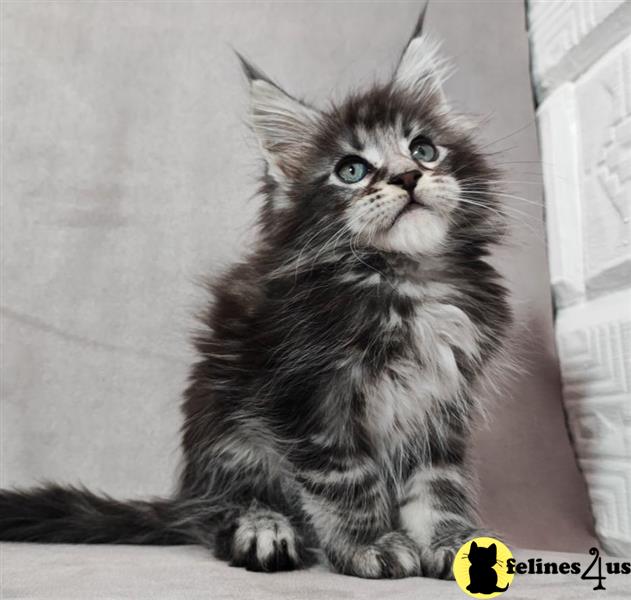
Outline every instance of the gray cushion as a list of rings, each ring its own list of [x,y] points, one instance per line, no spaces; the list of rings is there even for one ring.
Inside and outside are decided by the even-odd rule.
[[[401,580],[365,580],[331,573],[324,565],[318,565],[306,571],[271,574],[255,573],[232,567],[213,558],[202,548],[186,547],[79,546],[65,545],[2,544],[0,550],[2,581],[0,593],[5,600],[16,598],[73,600],[99,599],[238,600],[281,600],[286,599],[317,600],[339,599],[384,600],[419,600],[423,599],[460,600],[466,597],[453,581],[412,578]],[[545,600],[591,598],[594,594],[592,581],[582,581],[578,575],[557,576],[517,575],[507,597],[513,600],[528,599]],[[521,561],[529,556],[541,556],[544,560],[579,561],[587,567],[591,557],[573,554],[533,551],[517,551],[516,558]],[[608,577],[605,583],[607,599],[628,598],[628,576]]]

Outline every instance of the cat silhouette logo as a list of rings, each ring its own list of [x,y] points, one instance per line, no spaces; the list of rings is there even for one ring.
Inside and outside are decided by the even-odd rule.
[[[502,594],[508,589],[515,575],[509,574],[506,569],[507,561],[513,557],[507,546],[498,540],[488,537],[479,537],[465,543],[458,551],[454,559],[453,572],[457,583],[461,590],[471,597],[478,598],[493,598]]]

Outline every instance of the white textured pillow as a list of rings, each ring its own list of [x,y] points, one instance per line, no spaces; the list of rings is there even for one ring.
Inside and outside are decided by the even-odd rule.
[[[620,23],[631,23],[631,2],[587,0],[563,5],[535,0],[528,5],[535,88],[542,103],[537,109],[542,147],[551,278],[557,309],[556,334],[562,371],[564,403],[579,463],[586,478],[598,535],[606,551],[626,557],[631,553],[631,180],[628,173],[628,128],[631,121],[631,79],[628,75],[631,58],[631,37]]]

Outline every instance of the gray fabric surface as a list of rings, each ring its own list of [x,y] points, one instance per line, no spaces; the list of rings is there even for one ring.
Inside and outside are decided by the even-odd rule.
[[[210,557],[204,550],[192,547],[72,546],[64,545],[56,546],[5,544],[0,546],[1,596],[4,600],[19,598],[61,600],[118,599],[141,600],[229,600],[342,600],[415,600],[424,599],[461,600],[467,597],[454,582],[417,578],[394,581],[371,581],[331,573],[325,566],[319,565],[306,571],[272,574],[254,573],[231,567]],[[602,594],[608,599],[628,598],[628,576],[609,577],[605,582],[607,592],[593,592],[594,582],[582,581],[577,575],[517,575],[506,597],[515,600],[576,600]],[[531,556],[558,561],[579,561],[585,567],[591,562],[588,556],[543,552],[519,551],[515,555],[519,561]]]
[[[195,277],[216,271],[248,247],[257,200],[251,200],[258,168],[257,148],[245,124],[246,89],[231,44],[256,61],[292,91],[320,102],[390,71],[409,35],[420,3],[50,2],[5,2],[3,6],[2,357],[1,485],[28,485],[43,479],[79,483],[122,497],[166,493],[172,488],[178,459],[179,398],[191,359],[187,344],[193,310],[200,305]],[[513,238],[495,257],[514,292],[518,326],[514,336],[521,364],[529,369],[495,399],[488,428],[481,432],[474,447],[481,483],[483,520],[521,546],[584,551],[591,543],[591,519],[582,479],[577,469],[563,422],[543,231],[537,148],[522,0],[511,2],[432,2],[427,27],[445,40],[445,49],[459,69],[447,87],[457,106],[490,117],[482,138],[507,172],[510,193],[527,198],[525,202],[506,196],[514,222]]]

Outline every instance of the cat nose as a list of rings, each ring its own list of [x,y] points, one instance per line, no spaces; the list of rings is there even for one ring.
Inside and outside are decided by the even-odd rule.
[[[422,174],[419,170],[411,170],[393,176],[389,179],[389,183],[395,185],[402,187],[405,190],[409,192],[415,189],[417,181],[421,178]]]

